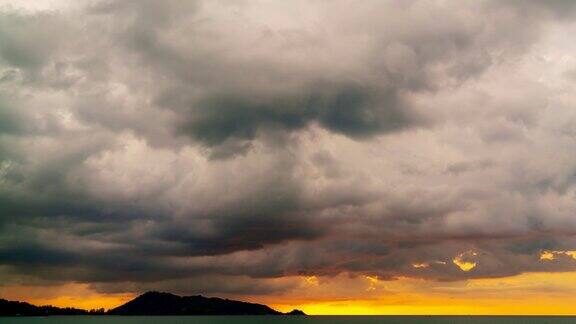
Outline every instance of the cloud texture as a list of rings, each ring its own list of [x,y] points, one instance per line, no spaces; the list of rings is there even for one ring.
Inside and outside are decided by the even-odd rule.
[[[376,276],[384,280],[407,277],[446,281],[509,276],[527,272],[576,270],[576,260],[568,253],[558,252],[551,261],[539,258],[546,251],[576,251],[576,175],[575,49],[568,37],[576,31],[573,1],[336,1],[83,1],[73,4],[50,4],[50,10],[0,2],[0,279],[5,283],[40,283],[86,282],[103,291],[180,290],[185,293],[272,294],[294,289],[293,276]]]

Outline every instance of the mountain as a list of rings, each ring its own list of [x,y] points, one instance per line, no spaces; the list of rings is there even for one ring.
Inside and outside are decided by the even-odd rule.
[[[4,299],[0,299],[0,316],[40,316],[63,315],[86,315],[92,313],[85,310],[72,308],[60,308],[52,306],[38,306],[32,305],[28,303],[15,301],[9,301]]]
[[[124,304],[107,312],[107,314],[114,315],[305,315],[301,310],[294,310],[285,314],[277,311],[265,305],[225,299],[217,298],[209,298],[201,296],[187,296],[183,297],[168,293],[158,292],[147,292]]]
[[[295,309],[287,313],[284,314],[286,315],[307,315],[301,310]]]
[[[156,292],[147,292],[124,304],[107,312],[103,309],[86,311],[88,310],[72,308],[60,308],[52,306],[36,306],[25,302],[11,301],[0,299],[0,316],[38,316],[71,315],[188,315],[305,315],[305,313],[296,309],[287,313],[281,313],[265,305],[218,298],[209,298],[201,296],[191,296],[183,297],[168,293]]]

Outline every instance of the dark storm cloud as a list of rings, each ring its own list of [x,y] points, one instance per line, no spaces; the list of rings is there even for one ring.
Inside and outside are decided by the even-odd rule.
[[[23,83],[43,87],[55,87],[62,86],[65,82],[63,73],[68,58],[62,57],[59,51],[64,41],[69,39],[71,28],[63,18],[49,13],[44,14],[28,15],[15,12],[1,12],[0,19],[0,64],[10,69],[4,69],[2,80],[6,83],[13,81],[19,81]],[[52,60],[58,57],[58,61]]]
[[[573,18],[576,11],[576,5],[573,1],[565,0],[558,0],[544,1],[532,0],[524,1],[514,0],[501,2],[505,4],[510,4],[515,6],[523,12],[528,13],[547,14],[551,14],[558,18],[565,19],[569,19]]]
[[[415,118],[405,115],[398,94],[392,92],[380,94],[354,85],[333,86],[327,85],[312,86],[310,94],[298,94],[293,97],[275,97],[270,99],[248,98],[229,98],[216,96],[199,103],[190,120],[180,127],[181,133],[189,134],[209,145],[217,145],[232,137],[247,140],[254,139],[260,129],[281,127],[289,131],[305,128],[311,121],[316,121],[326,129],[357,138],[363,138],[377,133],[399,131],[411,124],[417,122]]]
[[[316,27],[304,26],[299,29],[275,29],[259,25],[240,15],[228,17],[221,27],[198,11],[198,5],[183,6],[171,2],[161,5],[146,2],[125,4],[110,2],[103,9],[92,11],[96,14],[95,24],[111,23],[113,42],[124,46],[125,55],[138,59],[142,80],[150,73],[154,74],[152,93],[148,93],[156,104],[176,112],[179,132],[210,146],[222,145],[228,139],[251,140],[270,129],[281,128],[287,131],[301,130],[313,121],[334,132],[358,138],[406,129],[420,124],[424,121],[405,101],[411,92],[434,91],[442,83],[452,79],[460,82],[480,74],[497,60],[492,51],[515,51],[523,48],[530,42],[535,23],[519,26],[522,17],[514,17],[517,21],[506,25],[498,20],[498,10],[478,8],[503,26],[501,30],[483,30],[479,23],[468,23],[443,8],[427,13],[416,4],[407,8],[386,4],[373,4],[385,17],[397,14],[405,17],[406,22],[380,23],[381,18],[361,6],[355,14],[366,15],[368,19],[342,13],[340,9],[328,10],[322,19],[320,30],[311,29]],[[365,52],[348,46],[366,37],[367,42]],[[395,29],[409,21],[415,23],[402,31],[386,32],[389,28]],[[342,57],[330,47],[350,51],[349,57]],[[242,26],[225,33],[221,31],[234,25]],[[508,36],[518,38],[514,44],[504,39]],[[435,20],[445,16],[445,23],[438,25]],[[90,113],[83,116],[89,121],[93,120]],[[107,125],[115,125],[118,121],[109,121]]]
[[[9,109],[9,103],[4,102],[0,102],[0,133],[17,133],[21,130],[19,116]]]
[[[2,33],[0,35],[2,46],[0,53],[2,58],[8,65],[26,70],[31,71],[41,68],[45,63],[47,58],[54,47],[53,43],[50,40],[50,31],[45,27],[51,27],[52,23],[49,16],[40,16],[30,17],[20,16],[16,14],[3,14],[0,21]]]
[[[49,13],[0,11],[0,261],[7,283],[23,278],[48,282],[85,281],[102,291],[172,290],[183,293],[268,294],[295,288],[292,276],[378,275],[381,279],[412,277],[447,281],[512,275],[525,272],[575,270],[576,261],[562,251],[576,250],[573,194],[576,145],[570,127],[576,121],[566,79],[574,65],[564,65],[563,47],[540,53],[552,27],[566,28],[574,9],[570,2],[361,2],[229,3],[165,1],[99,1]],[[540,261],[543,251],[557,251],[555,260]],[[476,264],[465,272],[454,260]]]
[[[192,231],[182,224],[158,225],[153,236],[163,241],[176,243],[167,253],[179,255],[203,255],[224,254],[240,250],[250,250],[261,249],[267,245],[276,244],[292,240],[309,240],[322,236],[326,230],[318,225],[311,224],[310,220],[302,216],[286,214],[271,213],[263,215],[251,215],[243,216],[229,215],[224,219],[213,221],[207,226],[215,228],[211,233],[205,234]]]

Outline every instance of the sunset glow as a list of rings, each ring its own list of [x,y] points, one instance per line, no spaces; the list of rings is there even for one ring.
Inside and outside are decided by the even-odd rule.
[[[193,305],[241,303],[178,296],[210,296],[264,304],[290,314],[392,315],[473,314],[576,315],[576,41],[576,1],[454,0],[252,0],[248,1],[192,0],[0,0],[0,300],[11,316],[19,315],[18,307],[36,308],[8,301],[88,309],[113,309],[143,295],[150,298],[139,310],[168,297],[177,313],[197,310]],[[260,305],[247,305],[259,315],[283,315]],[[66,310],[68,315],[102,315],[103,311]],[[32,316],[63,315],[59,310],[44,308]],[[210,306],[204,315],[222,314],[222,310]],[[246,314],[245,308],[234,306],[236,314]],[[110,311],[108,315],[135,315]]]

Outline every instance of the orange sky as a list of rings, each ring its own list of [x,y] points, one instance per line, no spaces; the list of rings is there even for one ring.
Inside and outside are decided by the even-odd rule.
[[[341,314],[367,315],[388,314],[528,314],[576,314],[574,307],[576,300],[576,272],[565,272],[563,273],[531,273],[505,278],[479,279],[456,282],[437,282],[406,278],[390,281],[381,281],[374,277],[351,277],[344,275],[333,277],[300,277],[301,285],[288,293],[276,296],[226,296],[257,302],[265,303],[278,310],[285,311],[297,308],[314,315]],[[4,298],[15,300],[24,300],[36,304],[52,304],[58,306],[74,306],[88,309],[101,307],[110,308],[119,305],[135,296],[128,294],[101,294],[91,289],[88,284],[68,284],[60,286],[48,287],[14,286],[0,288],[0,295]]]
[[[533,273],[504,278],[470,280],[459,282],[444,283],[405,278],[394,281],[376,281],[367,277],[365,291],[358,294],[366,296],[352,299],[322,298],[280,303],[269,302],[272,307],[285,311],[295,308],[299,308],[310,314],[355,314],[359,315],[398,314],[406,315],[413,314],[423,315],[430,314],[491,314],[500,315],[525,314],[529,315],[546,314],[576,314],[574,307],[576,300],[576,273]],[[322,290],[322,283],[310,290]]]

